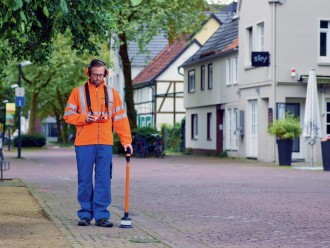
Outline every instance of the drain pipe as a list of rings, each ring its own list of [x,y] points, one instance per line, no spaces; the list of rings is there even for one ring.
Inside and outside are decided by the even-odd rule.
[[[276,44],[276,21],[277,23],[276,14],[276,10],[277,4],[283,4],[284,0],[269,0],[269,4],[272,4],[272,76],[273,96],[272,94],[273,99],[272,103],[273,111],[273,122],[277,115],[276,102],[276,95],[277,97],[276,90],[276,83],[277,85],[276,78],[276,51],[277,47]],[[274,137],[274,142],[272,143],[273,157],[273,162],[277,161],[276,160],[276,137]]]

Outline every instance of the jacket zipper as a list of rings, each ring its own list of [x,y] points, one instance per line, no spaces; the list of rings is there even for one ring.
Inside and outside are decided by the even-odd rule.
[[[97,139],[97,142],[99,145],[100,141],[100,122],[96,123],[98,124]],[[97,102],[98,112],[100,112],[98,95],[98,89],[96,86],[96,98]]]
[[[82,126],[79,132],[78,131],[78,136],[79,136],[83,129],[84,125],[82,125]]]

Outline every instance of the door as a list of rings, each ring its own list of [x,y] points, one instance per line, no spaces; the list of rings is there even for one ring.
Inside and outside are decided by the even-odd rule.
[[[221,105],[217,105],[217,120],[216,125],[217,123],[216,134],[217,137],[216,142],[216,150],[218,154],[222,153],[223,151],[223,121],[224,111],[225,110],[221,109]]]
[[[285,107],[285,110],[286,114],[288,112],[292,114],[296,117],[298,117],[300,116],[300,112],[299,110],[300,108],[299,103],[287,103]],[[299,152],[300,148],[299,143],[299,138],[295,138],[293,142],[293,152]]]
[[[238,148],[239,126],[238,123],[238,108],[232,107],[228,107],[226,110],[226,149],[229,150],[237,150]]]
[[[280,119],[285,117],[285,113],[289,113],[294,115],[296,117],[302,118],[300,115],[300,110],[301,104],[297,102],[293,102],[289,103],[279,103],[277,104],[278,106],[277,118]],[[293,146],[292,159],[301,159],[305,156],[302,154],[301,145],[301,139],[299,138],[297,138],[293,140]]]
[[[258,107],[257,100],[252,100],[250,101],[249,102],[249,115],[248,134],[248,139],[247,156],[253,158],[257,158],[258,156]]]

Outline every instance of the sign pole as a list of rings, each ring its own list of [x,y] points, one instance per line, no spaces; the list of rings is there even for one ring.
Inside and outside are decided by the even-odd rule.
[[[21,107],[22,106],[18,105],[18,153],[17,157],[20,158],[21,158]],[[22,66],[20,63],[18,66],[19,73],[18,78],[18,83],[19,87],[21,87],[22,67]],[[16,96],[18,95],[18,91],[16,90],[19,88],[16,88],[15,90]]]

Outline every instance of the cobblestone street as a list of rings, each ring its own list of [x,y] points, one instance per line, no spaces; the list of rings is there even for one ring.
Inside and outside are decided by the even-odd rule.
[[[76,212],[79,206],[76,199],[77,185],[75,156],[73,148],[50,148],[42,151],[23,151],[23,159],[17,159],[15,152],[5,152],[5,158],[11,162],[11,170],[4,173],[5,178],[19,178],[27,184],[28,188],[51,219],[67,238],[73,247],[241,247],[330,247],[330,173],[319,170],[301,170],[258,162],[253,160],[223,159],[212,157],[180,156],[167,156],[163,159],[153,158],[142,159],[133,157],[131,161],[130,206],[130,215],[134,229],[118,229],[123,213],[125,182],[125,157],[115,156],[113,169],[111,219],[115,225],[111,229],[96,227],[93,222],[89,227],[78,227]]]

